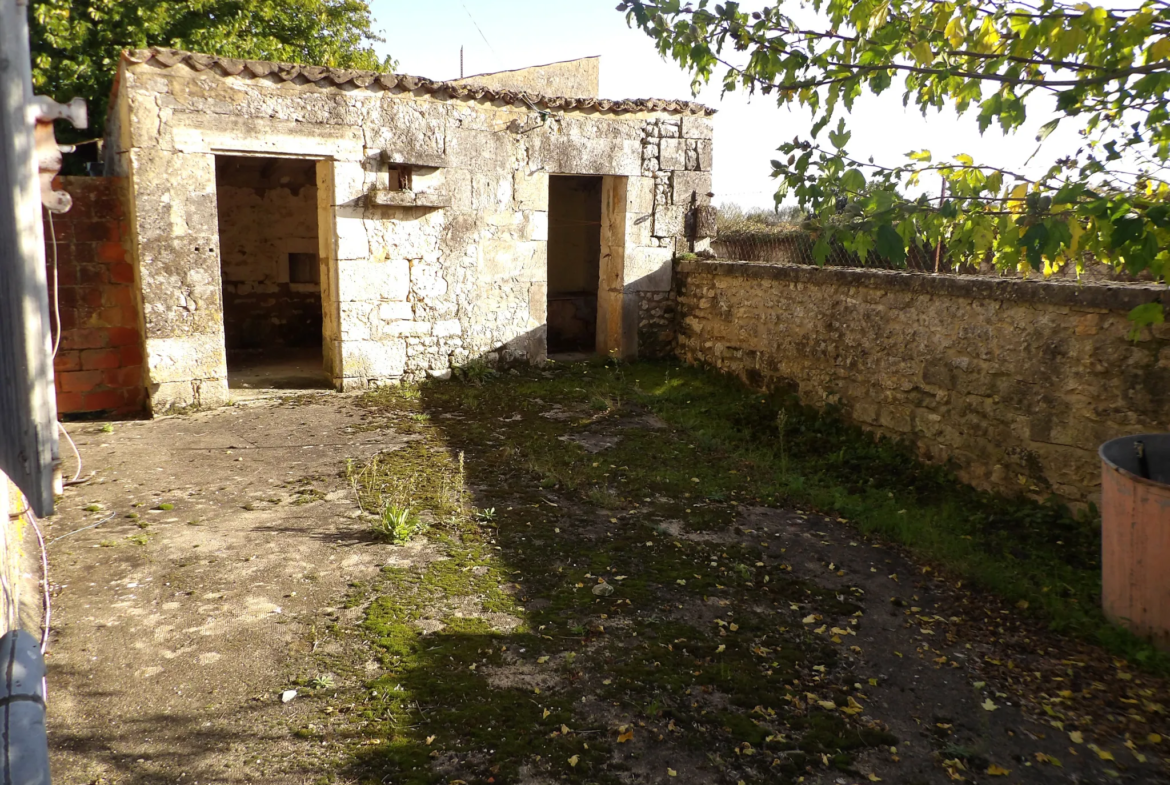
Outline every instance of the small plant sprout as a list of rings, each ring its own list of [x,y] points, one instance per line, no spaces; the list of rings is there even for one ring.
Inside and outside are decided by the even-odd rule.
[[[375,532],[392,543],[399,544],[405,543],[418,534],[425,530],[426,525],[410,508],[391,504],[383,509],[380,517],[374,521],[373,528]]]
[[[485,523],[490,523],[495,521],[497,516],[495,508],[485,508],[483,509],[474,509],[474,518],[480,522]]]
[[[332,689],[335,685],[335,681],[332,675],[328,674],[323,674],[315,677],[309,681],[308,686],[313,689]]]
[[[100,427],[100,432],[106,434],[113,433],[114,429],[112,423],[105,423]]]

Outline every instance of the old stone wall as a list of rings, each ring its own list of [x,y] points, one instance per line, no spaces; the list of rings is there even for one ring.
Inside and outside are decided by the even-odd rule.
[[[674,251],[686,248],[687,213],[710,192],[711,120],[703,114],[610,108],[535,109],[525,101],[450,96],[455,88],[424,91],[419,80],[367,78],[335,86],[352,75],[264,64],[248,64],[179,53],[144,53],[138,63],[122,62],[108,152],[112,168],[132,176],[135,260],[140,272],[150,392],[154,409],[223,403],[227,395],[219,266],[223,253],[216,220],[216,157],[228,155],[293,156],[316,161],[326,365],[342,389],[446,374],[468,361],[538,361],[545,354],[549,176],[557,173],[603,176],[602,263],[597,333],[624,355],[636,354],[640,293],[670,291]],[[404,167],[412,174],[411,190],[398,191]]]
[[[227,351],[320,346],[322,339],[322,304],[319,282],[291,282],[289,254],[295,253],[318,255],[317,208],[316,186],[298,188],[246,188],[219,183],[217,187],[226,347]]]
[[[60,188],[72,195],[73,207],[66,213],[53,216],[52,226],[45,220],[46,253],[49,286],[54,282],[53,262],[56,258],[56,300],[60,323],[60,343],[54,366],[58,413],[63,415],[122,416],[140,413],[145,405],[142,343],[134,273],[125,248],[129,233],[125,204],[125,181],[118,178],[60,177]]]
[[[457,81],[463,84],[483,85],[487,87],[548,95],[580,97],[599,97],[600,60],[599,56],[579,59],[507,71],[473,75]]]
[[[680,310],[678,352],[686,361],[711,365],[761,387],[794,389],[807,404],[841,406],[852,419],[871,431],[912,441],[927,460],[956,465],[960,478],[981,488],[1059,496],[1074,503],[1096,499],[1100,481],[1097,446],[1115,436],[1170,429],[1170,324],[1143,330],[1136,343],[1127,339],[1129,309],[1167,294],[1165,287],[1110,286],[740,263],[682,262],[677,272]]]

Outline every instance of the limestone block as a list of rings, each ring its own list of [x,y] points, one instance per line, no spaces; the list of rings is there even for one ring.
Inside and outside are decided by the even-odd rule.
[[[130,151],[131,192],[136,208],[137,232],[140,238],[165,237],[196,234],[205,235],[218,235],[215,195],[215,163],[212,155],[190,155],[170,153],[156,149],[135,148]]]
[[[448,129],[446,150],[450,166],[469,169],[474,172],[499,174],[515,172],[521,160],[521,148],[519,140],[515,134],[499,131],[482,131],[453,127]]]
[[[450,160],[447,154],[447,131],[448,109],[441,103],[428,100],[416,100],[387,92],[381,94],[380,99],[372,108],[365,129],[365,143],[368,150],[386,153],[387,160],[398,163],[433,166],[448,166]]]
[[[711,191],[711,176],[709,172],[696,172],[674,171],[672,178],[672,202],[676,205],[687,206],[691,204],[692,194],[698,195],[698,204],[705,205],[711,203],[708,195]]]
[[[682,235],[685,227],[686,208],[682,206],[668,206],[658,205],[654,213],[652,235],[659,238],[668,238]]]
[[[320,157],[334,160],[359,161],[365,157],[364,137],[361,126],[329,125],[315,125],[289,120],[191,112],[173,115],[175,149],[181,152],[230,154],[239,153],[266,155],[287,155]],[[257,132],[258,121],[262,121],[263,132]]]
[[[618,175],[635,176],[642,172],[643,167],[641,142],[634,140],[612,139],[584,139],[553,135],[541,136],[529,145],[529,166],[541,168],[551,173],[593,175]]]
[[[431,334],[433,326],[430,321],[403,321],[386,322],[378,326],[376,334],[379,339],[387,337],[426,336]]]
[[[532,241],[548,241],[548,212],[529,211],[524,213],[519,235],[520,239]]]
[[[548,211],[549,184],[547,172],[530,172],[519,170],[514,173],[514,185],[513,190],[517,208],[523,210]]]
[[[712,171],[713,161],[713,142],[710,140],[700,140],[698,146],[698,170],[708,172]]]
[[[528,321],[528,328],[534,328],[539,327],[545,324],[547,320],[547,284],[543,282],[531,283],[529,290],[528,307],[529,312]]]
[[[471,175],[472,198],[471,209],[483,213],[513,213],[513,176],[499,171],[495,171],[486,173],[473,171]]]
[[[341,302],[379,300],[404,301],[408,298],[410,286],[410,264],[405,260],[376,261],[367,259],[344,259],[338,262],[338,298]]]
[[[685,116],[681,118],[682,126],[682,137],[689,139],[713,139],[713,121],[710,117],[696,116]]]
[[[609,116],[583,115],[569,113],[560,118],[560,131],[567,136],[594,139],[598,138],[619,139],[639,141],[643,138],[643,121],[636,119],[628,119],[622,116]]]
[[[384,302],[378,308],[377,315],[379,319],[385,322],[408,320],[412,320],[414,317],[413,305],[407,302]]]
[[[444,338],[461,335],[462,331],[461,323],[457,320],[445,320],[437,322],[433,325],[432,333],[435,337]]]
[[[685,140],[674,138],[665,138],[661,140],[659,161],[661,170],[685,170],[686,158],[686,144]]]
[[[347,341],[342,344],[342,371],[344,377],[369,380],[378,379],[392,379],[401,377],[404,373],[406,361],[406,342],[398,338],[378,341]]]
[[[653,177],[638,176],[627,178],[627,214],[643,214],[652,213],[655,205],[656,182]]]
[[[148,379],[151,385],[175,382],[189,383],[193,380],[208,379],[227,379],[226,358],[222,332],[173,338],[148,338],[145,343]]]
[[[337,258],[339,262],[339,270],[345,266],[343,262],[350,260],[368,260],[370,256],[370,244],[365,219],[358,217],[345,216],[338,214],[334,223],[336,235]]]
[[[362,163],[354,161],[335,161],[331,165],[332,175],[334,206],[344,205],[351,207],[358,206],[368,190],[368,174]]]
[[[441,297],[447,294],[449,286],[444,276],[444,271],[442,265],[418,262],[410,265],[410,279],[411,293],[414,299],[424,301]]]
[[[673,249],[667,248],[638,247],[627,250],[624,275],[624,286],[627,291],[667,291],[671,289],[673,269],[672,265]]]
[[[544,280],[547,274],[547,243],[538,241],[522,242],[506,240],[487,240],[480,246],[481,254],[479,265],[485,281],[513,278],[519,280],[529,282]]]

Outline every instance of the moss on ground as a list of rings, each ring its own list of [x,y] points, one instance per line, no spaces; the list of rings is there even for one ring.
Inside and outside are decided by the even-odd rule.
[[[371,600],[364,624],[386,674],[370,684],[363,719],[378,742],[361,746],[352,775],[365,782],[516,782],[523,776],[598,784],[659,776],[669,766],[686,782],[792,782],[820,767],[850,768],[858,750],[897,743],[882,726],[859,719],[868,674],[853,674],[847,652],[801,624],[813,614],[826,626],[847,627],[859,611],[850,598],[795,579],[776,551],[737,524],[739,506],[794,505],[835,512],[1013,600],[1026,600],[1056,626],[1157,663],[1141,645],[1105,624],[1097,610],[1097,531],[1091,517],[1077,518],[1060,506],[984,495],[958,483],[947,470],[918,463],[906,445],[869,437],[830,412],[815,412],[783,396],[754,394],[729,379],[672,364],[613,365],[597,363],[377,391],[362,400],[416,440],[348,471],[367,511],[398,503],[430,519],[429,557],[410,567],[386,568],[373,584],[353,587],[352,605]]]

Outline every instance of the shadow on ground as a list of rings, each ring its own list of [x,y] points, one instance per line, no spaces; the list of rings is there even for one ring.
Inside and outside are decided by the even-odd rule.
[[[852,783],[1166,781],[1158,745],[1165,728],[1166,685],[1087,644],[1063,638],[993,597],[969,593],[884,543],[866,538],[851,521],[786,505],[812,477],[789,466],[781,404],[700,371],[664,364],[584,364],[496,376],[484,371],[460,382],[382,391],[363,399],[398,431],[416,438],[404,448],[349,466],[370,525],[419,517],[428,530],[397,551],[376,577],[352,587],[350,603],[364,611],[363,628],[380,671],[359,690],[346,717],[301,729],[305,736],[346,734],[351,758],[327,781],[383,783]],[[897,446],[884,445],[875,472],[847,480],[837,499],[913,499],[918,506],[888,514],[918,515],[974,497],[945,496],[946,473],[920,466]],[[1020,501],[1020,518],[1069,529],[1068,563],[1091,559],[1075,520]],[[996,529],[1011,530],[1003,501],[969,502]],[[716,417],[724,424],[719,438],[702,424]]]

